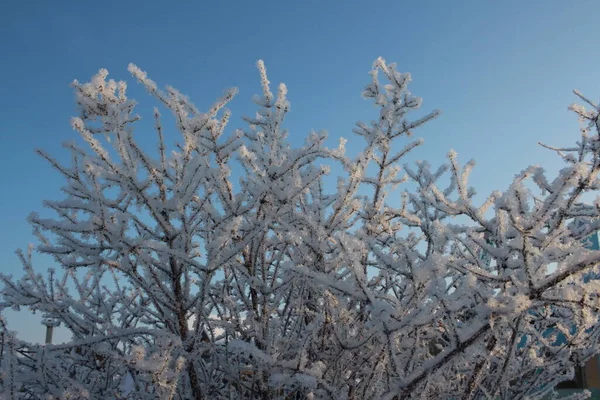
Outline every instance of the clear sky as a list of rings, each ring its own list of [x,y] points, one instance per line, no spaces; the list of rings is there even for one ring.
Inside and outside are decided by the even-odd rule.
[[[34,241],[26,217],[32,211],[40,211],[43,199],[59,199],[62,179],[33,152],[40,147],[61,159],[65,155],[60,142],[77,138],[68,121],[75,112],[70,83],[74,78],[84,82],[100,68],[107,68],[113,78],[129,80],[131,95],[140,101],[145,118],[154,103],[127,74],[126,65],[133,61],[161,85],[171,84],[190,96],[202,110],[229,87],[237,86],[241,91],[232,106],[234,127],[243,127],[240,116],[254,113],[250,99],[260,88],[254,61],[264,58],[272,83],[286,82],[292,107],[287,126],[294,141],[302,139],[311,129],[327,129],[333,144],[340,136],[350,137],[355,120],[372,117],[373,108],[359,97],[373,60],[379,56],[398,63],[400,70],[413,73],[412,92],[424,98],[424,110],[442,109],[443,115],[420,131],[426,142],[412,157],[439,164],[450,147],[456,149],[462,162],[474,157],[478,163],[471,182],[481,194],[506,187],[514,175],[529,164],[542,164],[552,172],[561,165],[556,156],[536,145],[538,140],[557,145],[573,143],[579,135],[577,119],[566,109],[575,99],[570,90],[578,89],[594,100],[600,96],[598,2],[593,0],[499,1],[215,1],[211,2],[107,1],[97,2],[3,0],[0,9],[0,270],[19,276],[21,268],[13,251]],[[29,340],[43,340],[43,329],[36,320],[12,317],[9,322]],[[45,272],[47,261],[38,257],[37,269]]]

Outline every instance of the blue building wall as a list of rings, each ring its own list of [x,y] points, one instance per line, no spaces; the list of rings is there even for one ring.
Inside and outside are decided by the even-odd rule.
[[[591,235],[584,241],[585,247],[591,250],[600,250],[600,242],[599,237],[600,233],[597,232]]]

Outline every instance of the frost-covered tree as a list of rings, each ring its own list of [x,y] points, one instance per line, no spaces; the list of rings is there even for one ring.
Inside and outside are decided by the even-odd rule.
[[[409,139],[415,129],[437,116],[437,112],[411,118],[422,102],[406,89],[411,77],[379,58],[371,71],[372,81],[362,93],[379,111],[373,122],[358,122],[353,133],[364,140],[359,155],[347,156],[342,138],[339,148],[326,148],[324,132],[311,133],[301,148],[291,147],[283,123],[289,107],[284,84],[273,94],[262,62],[258,62],[263,94],[255,99],[259,111],[244,130],[228,130],[230,115],[226,108],[236,91],[229,91],[206,112],[200,112],[189,99],[173,88],[162,90],[139,69],[131,64],[128,70],[174,118],[179,141],[166,134],[158,108],[154,111],[157,151],[146,153],[134,139],[135,103],[126,96],[126,83],[109,80],[103,69],[88,83],[73,82],[80,115],[71,122],[85,144],[66,143],[72,162],[63,164],[40,150],[40,154],[65,178],[64,199],[44,202],[54,217],[30,216],[39,243],[35,250],[53,257],[63,272],[40,275],[33,266],[32,251],[18,253],[26,275],[18,280],[4,275],[1,308],[28,308],[58,322],[72,332],[72,341],[58,346],[22,343],[0,320],[1,392],[7,398],[255,399],[296,398],[349,399],[541,398],[559,382],[572,378],[575,367],[600,352],[600,281],[585,278],[598,272],[600,252],[586,249],[584,239],[600,228],[600,202],[583,202],[599,189],[600,151],[599,105],[577,94],[589,107],[571,106],[585,124],[581,138],[573,147],[556,149],[566,166],[551,180],[540,167],[530,167],[519,173],[505,193],[493,192],[483,204],[475,205],[468,178],[474,162],[461,166],[451,151],[448,163],[434,170],[427,162],[403,166],[405,155],[423,142]],[[336,188],[329,185],[329,165],[344,167]]]

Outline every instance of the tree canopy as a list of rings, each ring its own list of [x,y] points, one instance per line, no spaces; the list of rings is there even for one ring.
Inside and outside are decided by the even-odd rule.
[[[135,102],[126,96],[126,83],[109,80],[104,69],[86,83],[73,82],[79,114],[71,123],[84,141],[64,144],[72,156],[69,164],[38,151],[64,178],[63,198],[44,202],[54,217],[31,214],[29,220],[39,241],[37,247],[18,253],[26,274],[18,279],[3,275],[1,309],[22,307],[39,312],[70,330],[73,339],[59,346],[24,343],[1,322],[1,394],[7,398],[176,399],[409,399],[541,398],[559,382],[572,378],[575,368],[600,351],[600,281],[585,278],[598,273],[600,252],[585,247],[585,239],[600,229],[599,201],[584,201],[599,190],[600,151],[599,106],[576,92],[584,106],[570,106],[584,124],[579,140],[572,147],[552,148],[565,165],[553,178],[537,165],[524,169],[504,192],[492,192],[482,204],[476,204],[468,179],[475,162],[460,164],[454,151],[439,168],[426,162],[404,165],[404,156],[424,142],[410,138],[419,127],[439,115],[436,111],[413,118],[422,101],[409,92],[410,75],[378,58],[362,95],[378,108],[373,121],[357,123],[352,135],[363,142],[359,155],[347,156],[343,138],[337,148],[327,148],[323,131],[310,133],[301,147],[290,146],[284,124],[290,106],[283,83],[272,93],[263,62],[257,62],[263,94],[255,98],[257,116],[245,119],[246,129],[230,129],[230,113],[226,107],[237,92],[229,91],[204,113],[175,88],[160,89],[140,68],[130,64],[129,71],[174,118],[175,128],[164,128],[158,107],[154,113],[157,149],[149,154],[135,141]],[[61,269],[43,276],[33,266],[33,250],[52,256]],[[342,171],[335,186],[329,185],[330,166]],[[176,129],[177,139],[166,133]]]

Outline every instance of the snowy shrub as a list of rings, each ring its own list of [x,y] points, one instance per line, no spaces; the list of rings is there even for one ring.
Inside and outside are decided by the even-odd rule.
[[[263,94],[255,100],[258,110],[245,130],[229,129],[231,90],[204,113],[173,87],[162,90],[133,64],[128,70],[174,118],[178,139],[167,136],[159,110],[154,111],[157,151],[147,153],[133,137],[138,118],[123,82],[110,81],[103,69],[87,83],[73,82],[79,114],[71,123],[84,141],[65,144],[72,158],[67,164],[39,152],[66,180],[63,199],[44,202],[54,217],[30,216],[39,243],[35,250],[51,256],[63,270],[46,278],[35,271],[31,250],[19,254],[25,273],[21,279],[3,276],[2,307],[24,308],[42,313],[70,330],[73,340],[61,345],[37,345],[21,342],[1,323],[1,391],[3,398],[178,399],[246,399],[262,398],[358,399],[539,398],[549,393],[558,382],[572,378],[574,368],[599,352],[599,282],[585,277],[598,272],[600,252],[587,249],[583,241],[600,228],[599,202],[583,202],[599,189],[600,147],[597,105],[579,95],[588,108],[572,106],[586,126],[575,146],[556,150],[566,165],[553,179],[537,166],[524,169],[505,192],[494,192],[481,204],[475,204],[468,178],[474,163],[459,164],[457,155],[450,151],[448,162],[437,169],[424,162],[404,166],[405,155],[423,143],[410,138],[415,130],[437,116],[437,111],[412,118],[422,101],[407,90],[411,76],[378,58],[363,94],[379,110],[373,121],[356,123],[354,143],[363,143],[358,155],[347,155],[343,138],[338,148],[326,148],[324,132],[312,132],[301,147],[291,147],[283,123],[290,106],[284,84],[273,95],[263,63],[258,63]],[[341,173],[332,179],[330,169]]]

